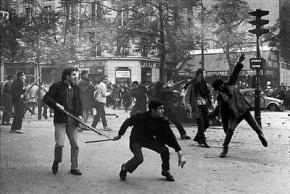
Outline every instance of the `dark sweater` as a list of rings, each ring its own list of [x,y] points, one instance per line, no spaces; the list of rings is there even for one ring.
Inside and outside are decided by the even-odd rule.
[[[175,149],[175,151],[180,151],[181,149],[176,139],[176,138],[169,125],[169,122],[161,117],[155,118],[151,116],[149,111],[147,111],[147,112],[134,115],[124,121],[124,122],[120,128],[119,133],[120,136],[124,135],[124,134],[129,126],[133,126],[130,137],[131,141],[146,142],[153,141],[155,140],[162,144],[165,144]]]
[[[67,89],[68,91],[67,85],[62,81],[58,81],[60,82],[53,83],[46,94],[43,99],[43,102],[49,106],[50,107],[54,109],[54,123],[66,123],[68,122],[66,114],[57,108],[56,103],[58,103],[63,106],[64,106],[64,109],[68,111],[72,114],[77,117],[82,115],[82,106],[80,98],[80,91],[78,86],[74,84],[73,83],[72,88],[73,92],[70,94],[74,95],[71,98],[71,104],[72,102],[71,109],[68,103],[68,94]]]

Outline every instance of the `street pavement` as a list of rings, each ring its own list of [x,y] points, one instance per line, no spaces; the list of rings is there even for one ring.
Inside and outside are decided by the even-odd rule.
[[[238,126],[232,139],[229,150],[228,157],[222,159],[218,157],[222,149],[222,143],[225,135],[221,127],[212,127],[207,130],[206,135],[210,148],[201,148],[192,140],[181,140],[175,127],[172,127],[178,139],[187,160],[183,169],[178,167],[177,156],[174,150],[170,148],[171,158],[171,172],[176,182],[167,182],[161,175],[161,161],[159,155],[144,148],[144,163],[132,174],[128,173],[126,182],[119,180],[120,165],[125,162],[133,156],[128,148],[130,128],[119,141],[114,141],[86,144],[85,141],[105,139],[92,131],[84,131],[79,134],[79,143],[80,149],[79,162],[83,176],[75,176],[70,174],[70,147],[67,137],[65,143],[63,161],[60,165],[58,175],[52,175],[51,168],[53,160],[54,138],[54,129],[52,119],[44,120],[37,120],[37,116],[26,115],[23,124],[22,130],[25,134],[17,134],[9,133],[10,126],[1,126],[0,140],[1,152],[0,175],[1,193],[35,193],[39,194],[46,193],[123,193],[195,193],[208,194],[228,193],[232,194],[239,193],[256,193],[271,194],[290,193],[290,119],[289,112],[262,112],[262,123],[264,134],[268,141],[268,148],[263,147],[254,131],[244,122]],[[108,124],[114,130],[105,134],[112,137],[116,135],[122,123],[130,114],[122,110],[107,109],[107,113],[115,113],[120,117],[107,116]],[[185,128],[189,136],[193,137],[197,130],[196,126],[186,126]],[[102,128],[100,121],[97,127]],[[89,123],[93,122],[91,117]]]

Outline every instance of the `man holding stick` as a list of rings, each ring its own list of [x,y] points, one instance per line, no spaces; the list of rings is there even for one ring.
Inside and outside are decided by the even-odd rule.
[[[55,137],[55,143],[56,141],[54,152],[54,161],[52,166],[52,170],[53,174],[57,174],[59,162],[62,162],[62,153],[64,145],[65,133],[66,133],[70,142],[71,148],[71,168],[70,173],[76,175],[83,175],[78,168],[78,160],[79,148],[77,140],[78,138],[78,128],[79,122],[75,119],[68,116],[65,112],[66,111],[70,113],[76,117],[81,120],[82,118],[82,107],[80,97],[80,89],[76,84],[77,68],[65,68],[62,73],[61,81],[52,84],[45,96],[44,95],[43,102],[45,103],[50,107],[54,109],[54,115]]]
[[[162,103],[156,100],[152,100],[149,104],[149,111],[131,116],[129,119],[125,120],[120,129],[118,135],[113,139],[118,141],[125,132],[129,126],[133,126],[131,133],[130,140],[130,150],[134,155],[132,159],[125,163],[121,166],[121,170],[119,175],[121,180],[125,181],[127,172],[132,173],[143,161],[142,147],[144,147],[154,151],[160,154],[162,162],[162,169],[161,174],[165,177],[167,181],[174,181],[173,176],[169,173],[170,168],[169,161],[170,156],[168,148],[165,146],[167,145],[175,149],[177,153],[178,157],[178,165],[183,168],[185,161],[179,145],[174,134],[171,129],[168,121],[163,118],[164,109]]]

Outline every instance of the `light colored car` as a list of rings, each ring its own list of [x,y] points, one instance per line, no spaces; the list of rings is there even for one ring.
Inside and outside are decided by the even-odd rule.
[[[281,100],[276,98],[270,97],[265,96],[262,91],[261,94],[261,109],[266,109],[270,111],[281,111],[285,109],[283,105],[283,100]],[[248,101],[252,106],[253,107],[255,107],[255,89],[253,88],[247,88],[245,89],[241,89],[240,92],[245,96]]]

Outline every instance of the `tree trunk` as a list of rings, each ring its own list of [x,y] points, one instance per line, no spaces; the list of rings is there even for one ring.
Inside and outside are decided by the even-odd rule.
[[[159,19],[160,25],[159,29],[160,41],[159,45],[160,59],[160,71],[159,76],[160,81],[164,81],[164,73],[165,61],[166,53],[164,31],[164,22],[163,11],[163,7],[161,3],[159,3],[159,8],[158,6],[159,12]]]

